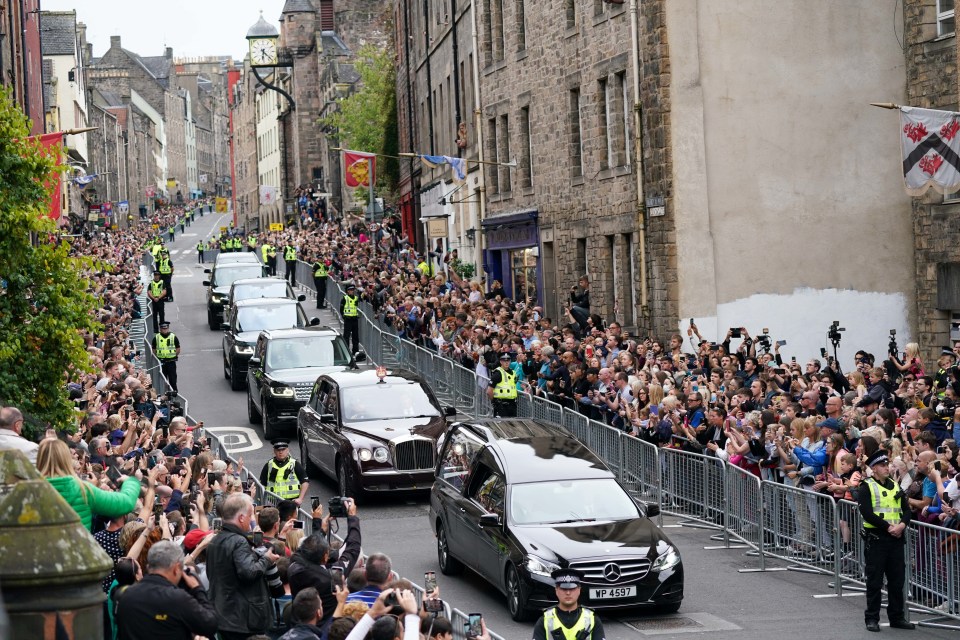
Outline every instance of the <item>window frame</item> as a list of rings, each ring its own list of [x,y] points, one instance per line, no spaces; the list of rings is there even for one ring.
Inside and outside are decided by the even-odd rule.
[[[945,10],[941,10],[941,2],[944,0],[936,0],[936,13],[937,37],[944,37],[956,34],[956,30],[955,20],[956,12],[955,4],[953,9]],[[943,23],[949,20],[954,20],[954,29],[950,31],[943,31]]]

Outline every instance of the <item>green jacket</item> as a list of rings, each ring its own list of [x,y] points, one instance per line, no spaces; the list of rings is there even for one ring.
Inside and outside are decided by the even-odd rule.
[[[126,478],[118,492],[102,490],[87,482],[85,492],[81,490],[81,481],[73,476],[62,476],[47,479],[77,513],[87,530],[91,529],[93,515],[101,515],[113,518],[131,512],[135,507],[140,494],[140,482],[135,478]]]

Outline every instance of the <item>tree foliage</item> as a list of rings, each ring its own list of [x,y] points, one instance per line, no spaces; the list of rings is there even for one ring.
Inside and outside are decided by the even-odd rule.
[[[339,101],[339,108],[337,112],[320,120],[322,125],[336,129],[338,139],[342,147],[354,150],[395,156],[397,152],[397,113],[395,93],[396,70],[389,51],[365,44],[356,54],[355,68],[360,78],[357,91]],[[399,179],[399,163],[395,158],[379,157],[377,163],[376,189],[382,196],[395,192]],[[362,201],[366,201],[366,189],[360,189],[357,194]]]
[[[81,331],[96,331],[97,323],[93,315],[96,299],[87,292],[89,283],[84,277],[82,260],[70,256],[68,243],[54,243],[50,239],[57,226],[47,216],[53,184],[46,184],[52,173],[56,174],[55,160],[48,155],[37,140],[29,139],[28,119],[11,100],[9,91],[4,91],[0,98],[0,275],[0,402],[17,407],[25,414],[57,428],[72,428],[74,408],[67,394],[65,373],[86,371],[90,366]],[[25,427],[28,432],[35,428],[29,420]]]

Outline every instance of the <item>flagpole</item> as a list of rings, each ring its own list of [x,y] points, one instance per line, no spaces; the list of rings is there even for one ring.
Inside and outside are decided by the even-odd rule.
[[[375,163],[372,159],[367,161],[370,166],[370,170],[368,174],[369,194],[370,220],[370,225],[368,230],[371,235],[374,256],[377,256],[377,250],[376,233],[374,229],[375,213],[374,208],[375,204],[374,197],[374,179]]]
[[[883,103],[870,103],[871,106],[892,110],[895,109],[900,109],[902,106],[891,102],[885,102]]]
[[[418,158],[424,155],[431,155],[429,154],[422,154],[410,152],[403,152],[398,155],[394,155],[378,153],[362,152],[357,152],[380,157],[398,159]],[[487,165],[503,166],[511,168],[517,168],[517,163],[516,159],[510,162],[500,162],[484,161],[464,158],[463,160],[468,163]],[[343,148],[331,147],[331,150],[338,151],[356,151]]]

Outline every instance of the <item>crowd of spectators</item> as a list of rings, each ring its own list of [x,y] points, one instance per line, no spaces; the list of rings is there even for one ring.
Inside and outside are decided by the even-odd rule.
[[[131,340],[132,323],[150,312],[139,305],[142,283],[139,265],[147,241],[187,222],[183,208],[160,211],[153,220],[156,229],[144,224],[128,230],[89,230],[70,239],[75,254],[90,257],[87,279],[100,307],[94,311],[103,329],[85,337],[92,372],[67,382],[78,411],[78,423],[70,428],[48,428],[38,443],[23,436],[24,417],[16,407],[0,407],[0,448],[22,450],[70,506],[115,564],[103,582],[105,638],[261,638],[359,640],[366,638],[450,639],[451,622],[417,604],[410,583],[399,578],[383,554],[361,558],[360,522],[355,504],[349,500],[342,542],[328,536],[332,520],[315,501],[309,529],[298,517],[298,504],[287,499],[266,507],[261,489],[245,475],[242,462],[218,459],[200,425],[189,425],[175,398],[156,395],[139,343]],[[424,601],[440,598],[437,590]]]

